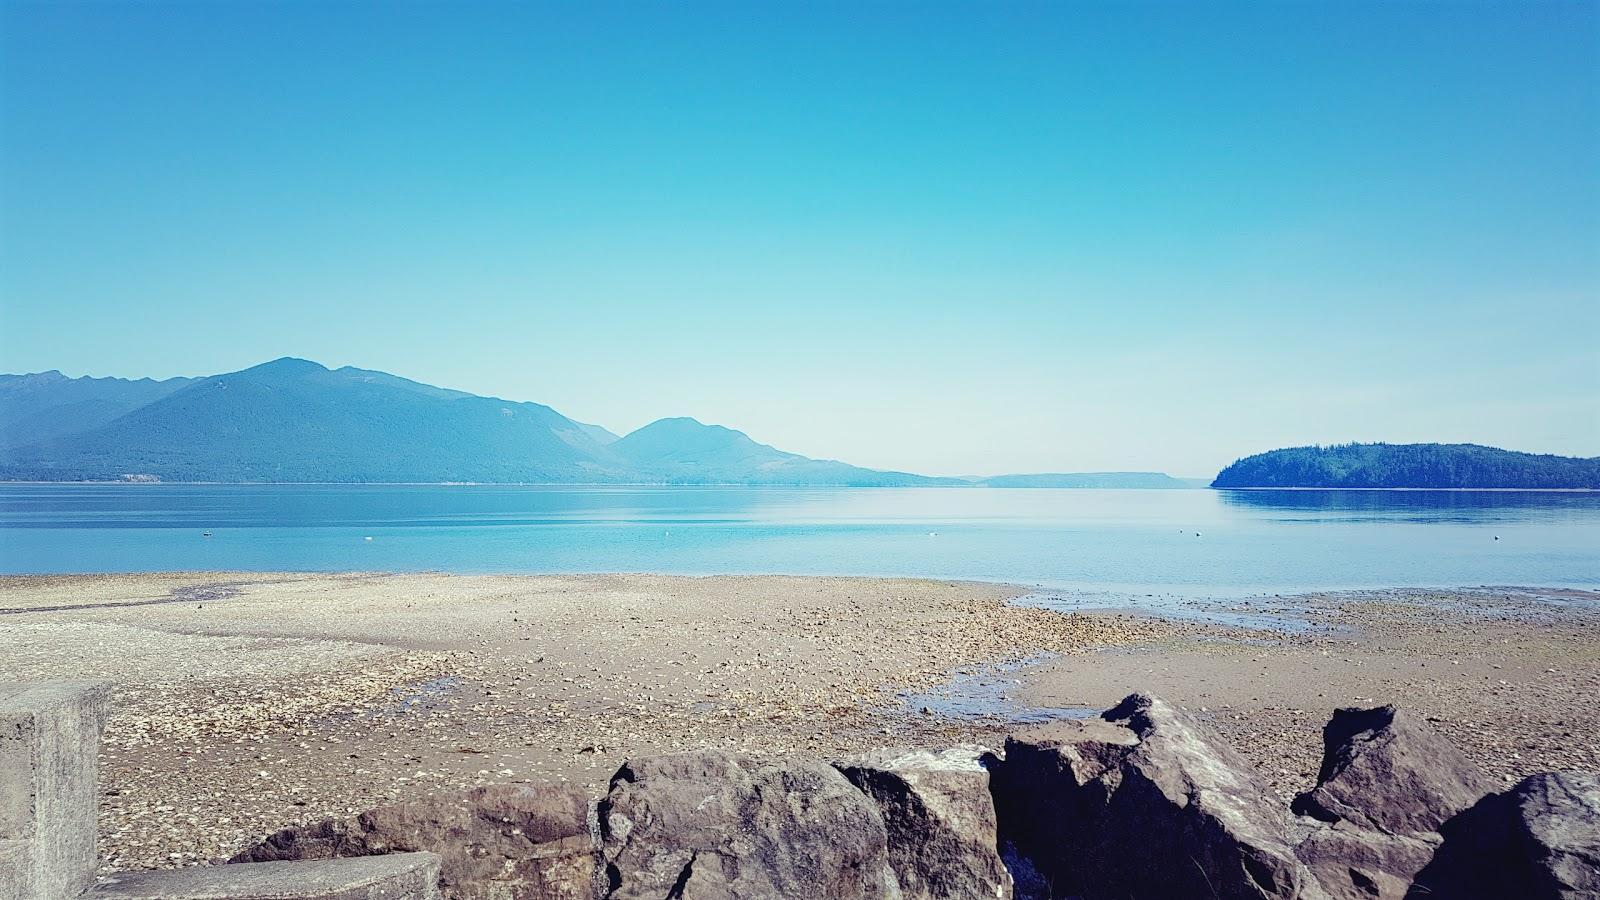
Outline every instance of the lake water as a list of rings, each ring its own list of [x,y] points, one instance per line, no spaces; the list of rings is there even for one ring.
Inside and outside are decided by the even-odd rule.
[[[1515,585],[1600,588],[1600,494],[1551,492],[1181,491],[937,488],[831,489],[624,487],[185,485],[0,485],[0,572],[59,573],[180,570],[440,570],[454,572],[597,572],[858,574],[996,580],[1116,597],[1154,595],[1221,597],[1360,587]]]

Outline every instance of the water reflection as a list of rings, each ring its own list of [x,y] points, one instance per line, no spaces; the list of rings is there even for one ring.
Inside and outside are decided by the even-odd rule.
[[[1223,506],[1267,514],[1280,521],[1306,520],[1325,521],[1331,514],[1344,521],[1425,522],[1485,523],[1490,521],[1545,520],[1575,515],[1590,516],[1600,510],[1600,492],[1447,490],[1333,490],[1300,489],[1294,490],[1218,490],[1214,492]],[[1315,513],[1311,517],[1293,515],[1297,513]]]

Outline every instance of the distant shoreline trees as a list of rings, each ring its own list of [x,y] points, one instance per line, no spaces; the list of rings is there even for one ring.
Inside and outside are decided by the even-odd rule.
[[[1285,448],[1242,458],[1221,471],[1211,485],[1215,488],[1482,488],[1555,489],[1600,489],[1600,459],[1525,453],[1472,444],[1350,444]]]

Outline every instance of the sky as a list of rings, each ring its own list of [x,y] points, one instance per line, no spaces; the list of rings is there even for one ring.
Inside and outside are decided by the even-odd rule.
[[[1237,457],[1275,447],[1350,441],[1469,441],[1538,452],[1600,456],[1600,3],[1112,3],[21,3],[0,3],[0,371],[160,377],[228,372],[284,355],[381,370],[476,393],[537,402],[621,433],[672,414],[728,425],[789,451],[929,474],[1125,470],[1208,476]]]

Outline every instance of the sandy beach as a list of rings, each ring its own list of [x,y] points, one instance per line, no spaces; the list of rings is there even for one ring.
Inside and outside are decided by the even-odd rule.
[[[979,583],[855,578],[186,573],[182,574],[0,578],[0,680],[94,677],[117,683],[102,755],[102,863],[105,870],[197,864],[223,858],[280,826],[363,810],[397,797],[488,782],[563,780],[598,788],[630,754],[700,747],[826,755],[886,745],[1001,740],[1011,720],[1050,709],[1101,708],[1140,688],[1200,713],[1248,755],[1286,796],[1313,783],[1322,727],[1333,707],[1394,702],[1418,709],[1492,773],[1509,780],[1538,770],[1600,768],[1600,594],[1499,588],[1451,592],[1391,591],[1281,598],[1262,605],[1292,611],[1305,626],[1291,631],[1208,625],[1111,610],[1068,614],[1013,604],[1024,588]]]

